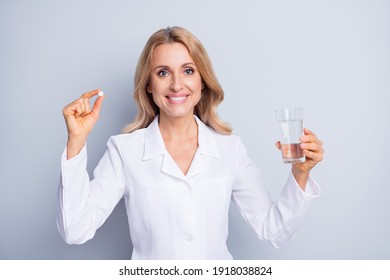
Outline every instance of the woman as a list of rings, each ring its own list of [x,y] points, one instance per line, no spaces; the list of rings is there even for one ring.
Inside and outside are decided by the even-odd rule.
[[[213,72],[210,61],[201,43],[188,31],[178,26],[159,30],[150,37],[142,53],[136,70],[134,95],[138,105],[138,113],[134,122],[125,129],[127,133],[111,137],[107,144],[108,148],[94,172],[94,179],[90,181],[86,168],[87,156],[85,142],[98,118],[104,97],[99,96],[90,110],[89,100],[98,94],[99,90],[90,91],[63,109],[68,132],[68,142],[62,158],[62,168],[59,192],[58,228],[65,241],[70,244],[80,244],[92,238],[95,232],[110,214],[120,199],[125,198],[133,249],[132,259],[232,259],[226,245],[228,233],[228,211],[231,198],[235,202],[244,217],[260,238],[268,241],[277,248],[290,241],[312,202],[320,193],[319,187],[309,175],[310,171],[323,157],[322,144],[312,132],[305,130],[301,145],[307,158],[306,162],[294,165],[279,199],[274,202],[263,185],[258,169],[248,157],[244,146],[238,137],[231,135],[231,128],[217,117],[217,106],[223,99],[223,92]]]

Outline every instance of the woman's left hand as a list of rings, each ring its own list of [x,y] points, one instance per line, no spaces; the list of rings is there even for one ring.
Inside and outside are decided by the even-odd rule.
[[[293,168],[299,169],[299,171],[308,172],[318,163],[323,159],[324,150],[322,141],[318,139],[316,135],[313,132],[306,128],[304,128],[304,135],[300,137],[301,141],[300,147],[301,147],[306,158],[305,162],[301,163],[297,163],[293,165]]]
[[[300,137],[301,142],[300,147],[301,147],[306,158],[305,162],[301,163],[296,163],[292,165],[292,171],[295,177],[299,184],[303,188],[306,184],[306,183],[310,170],[318,163],[323,159],[324,150],[322,141],[318,139],[316,135],[313,132],[306,128],[304,128],[304,135]],[[276,144],[279,149],[281,149],[281,145],[279,141]]]

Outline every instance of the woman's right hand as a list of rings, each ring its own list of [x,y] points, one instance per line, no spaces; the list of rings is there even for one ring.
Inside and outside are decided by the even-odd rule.
[[[90,99],[98,94],[101,90],[96,89],[83,94],[79,99],[74,101],[65,107],[62,112],[65,119],[66,124],[68,132],[67,155],[67,160],[77,155],[81,150],[85,144],[86,141],[89,134],[96,123],[99,117],[99,115],[104,96],[98,96],[94,103],[92,110],[90,108]]]

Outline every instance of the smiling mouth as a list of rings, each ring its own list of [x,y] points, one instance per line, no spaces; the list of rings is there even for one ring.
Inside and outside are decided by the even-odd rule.
[[[171,103],[175,104],[179,104],[184,103],[188,96],[188,95],[184,96],[167,96],[167,97],[170,102]]]

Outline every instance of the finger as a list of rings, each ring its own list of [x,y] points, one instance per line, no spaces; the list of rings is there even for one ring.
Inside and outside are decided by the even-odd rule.
[[[84,99],[85,110],[88,114],[89,113],[91,112],[90,105],[90,100],[86,99]]]
[[[320,145],[317,143],[301,143],[300,146],[303,150],[308,150],[316,152],[322,152],[323,148],[322,150],[322,145]]]
[[[314,132],[307,128],[304,128],[304,134],[307,135],[312,135],[316,136]]]
[[[93,97],[94,96],[98,95],[98,94],[100,91],[100,89],[96,89],[85,93],[80,97],[85,98],[89,98],[89,99]]]
[[[67,117],[71,115],[74,115],[75,108],[74,104],[71,104],[67,105],[67,106],[63,108],[62,112],[65,118],[66,117]]]
[[[306,137],[313,137],[317,138],[316,137],[315,133],[310,130],[311,129],[306,128],[305,127],[303,132],[305,133],[301,136],[305,138]]]
[[[99,96],[95,101],[93,106],[92,111],[91,113],[97,117],[99,116],[102,104],[104,99],[104,95],[99,95]]]
[[[80,116],[84,113],[85,110],[83,105],[82,102],[77,102],[76,104],[75,102],[73,109],[74,107],[74,117],[78,118]]]
[[[323,159],[323,155],[322,153],[318,153],[308,150],[304,150],[303,152],[306,157],[307,158],[313,161],[314,162],[319,162]]]
[[[319,139],[317,137],[314,133],[309,133],[311,134],[306,134],[300,137],[301,142],[308,142],[319,143]]]
[[[90,109],[90,100],[87,98],[81,98],[81,100],[80,101],[84,109],[84,112],[79,116],[83,117],[87,115],[91,112]]]

